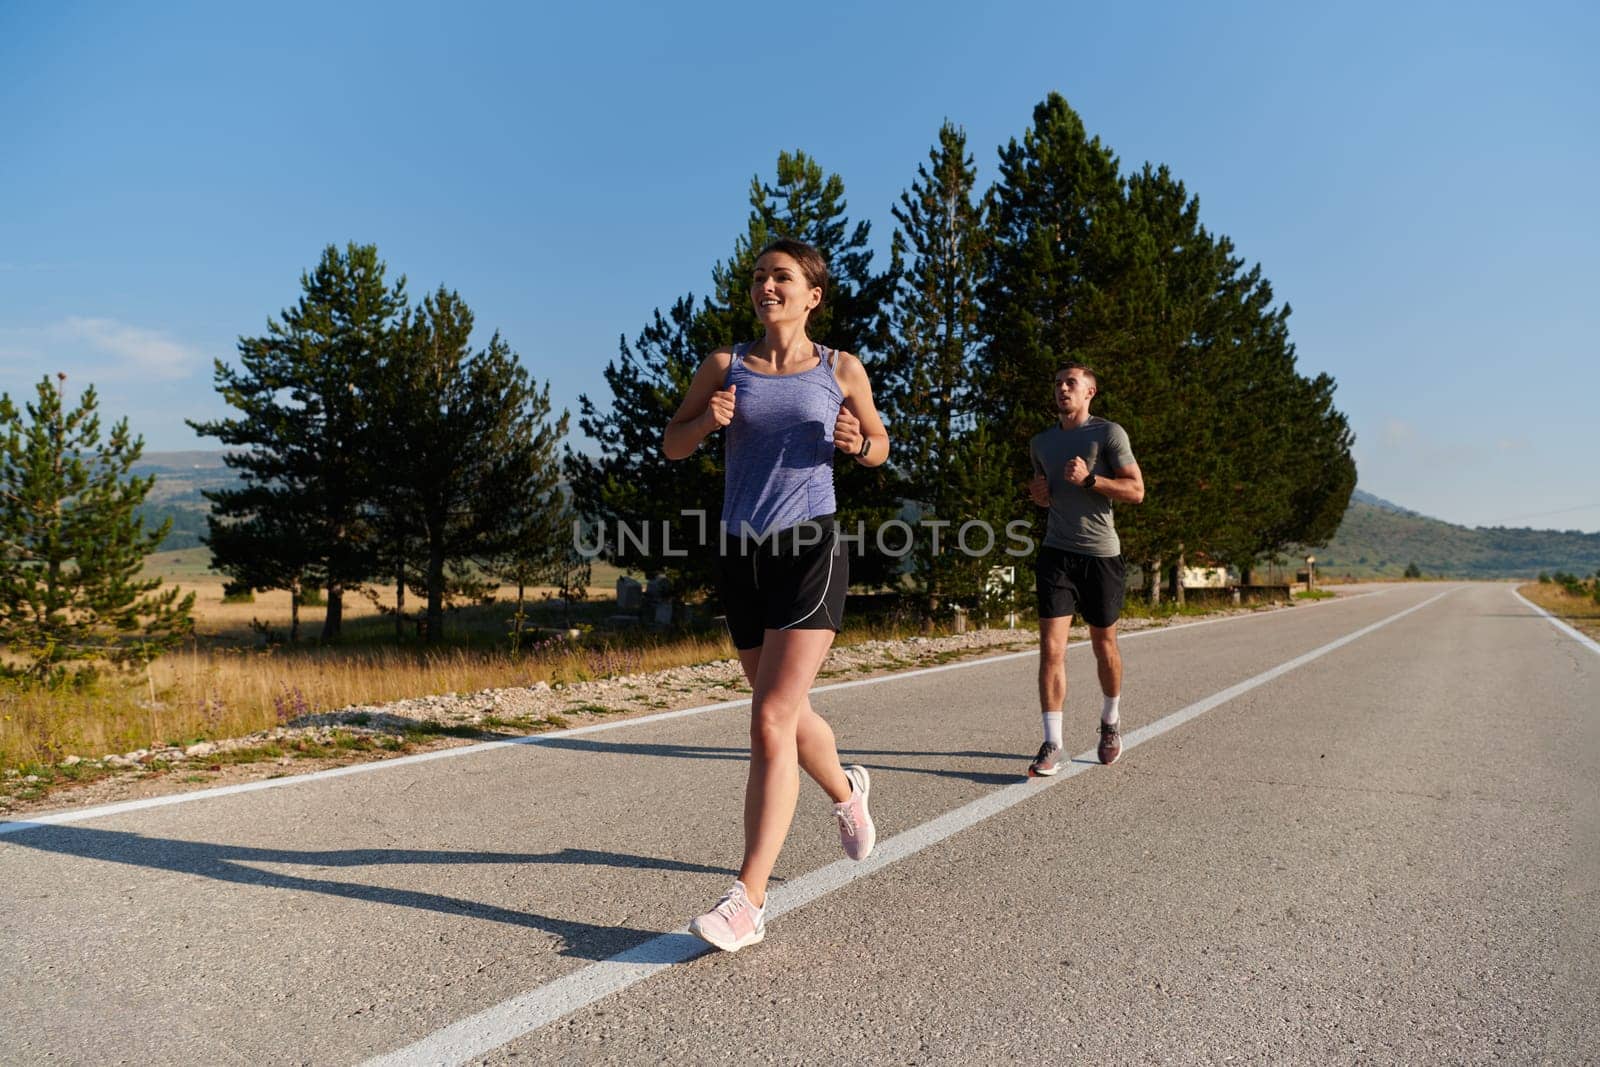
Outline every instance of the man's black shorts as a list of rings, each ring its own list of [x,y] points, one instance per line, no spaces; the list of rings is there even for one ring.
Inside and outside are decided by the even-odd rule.
[[[1125,590],[1125,566],[1121,556],[1101,557],[1083,555],[1043,545],[1037,558],[1036,583],[1039,618],[1052,618],[1079,615],[1091,626],[1102,628],[1112,626],[1121,616]]]
[[[818,517],[774,533],[762,541],[743,541],[730,534],[719,557],[718,588],[729,631],[736,649],[747,650],[763,646],[765,630],[828,629],[837,632],[842,625],[846,590],[849,582],[848,552],[842,541],[833,515]]]

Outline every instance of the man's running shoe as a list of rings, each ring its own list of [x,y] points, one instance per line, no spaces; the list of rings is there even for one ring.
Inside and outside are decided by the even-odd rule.
[[[1098,748],[1098,755],[1100,762],[1104,765],[1113,764],[1120,756],[1122,748],[1118,724],[1109,724],[1102,722],[1100,728],[1100,738]]]
[[[1041,746],[1035,758],[1029,766],[1027,774],[1031,777],[1051,776],[1057,773],[1061,759],[1061,747],[1045,741]]]
[[[729,891],[712,910],[693,919],[689,925],[690,932],[721,950],[735,952],[744,947],[758,943],[764,938],[764,909],[755,907],[748,898],[744,884],[736,880]]]
[[[868,796],[870,788],[870,777],[866,769],[858,764],[844,768],[852,786],[852,793],[847,801],[834,805],[834,813],[839,825],[841,844],[847,856],[858,861],[867,858],[875,845],[875,826],[868,809]]]

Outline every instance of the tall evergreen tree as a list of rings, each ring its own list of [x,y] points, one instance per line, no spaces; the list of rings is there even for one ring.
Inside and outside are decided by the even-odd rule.
[[[1145,475],[1146,503],[1117,517],[1125,554],[1151,571],[1188,553],[1241,562],[1317,535],[1337,519],[1354,481],[1347,424],[1331,404],[1331,381],[1299,377],[1287,331],[1288,307],[1277,308],[1259,267],[1246,271],[1227,237],[1211,235],[1200,223],[1198,201],[1163,167],[1149,165],[1123,182],[1114,157],[1054,93],[1035,110],[1033,129],[1001,152],[1001,178],[991,195],[992,242],[981,319],[987,340],[981,394],[986,413],[1007,435],[1019,462],[1028,437],[1048,422],[1048,383],[1057,364],[1073,358],[1095,367],[1101,382],[1094,412],[1125,425]]]
[[[1071,358],[1092,364],[1107,353],[1108,345],[1100,333],[1107,316],[1090,317],[1079,314],[1097,292],[1115,291],[1117,258],[1095,255],[1092,243],[1103,224],[1125,204],[1116,156],[1096,137],[1090,139],[1080,117],[1059,94],[1053,93],[1034,110],[1032,127],[1000,151],[999,178],[989,197],[989,267],[980,293],[983,311],[980,322],[986,341],[980,382],[983,414],[991,422],[1020,476],[1027,477],[1027,441],[1055,417],[1050,385],[1057,367]]]
[[[102,446],[95,389],[86,388],[75,410],[64,408],[64,374],[54,386],[46,376],[37,386],[37,400],[25,406],[26,421],[8,395],[0,395],[0,644],[23,663],[19,666],[0,661],[0,671],[48,683],[67,677],[71,664],[137,665],[173,648],[192,631],[193,594],[182,595],[177,587],[158,592],[162,579],[140,577],[145,557],[156,550],[170,526],[147,531],[137,512],[154,484],[155,476],[138,478],[129,473],[142,452],[142,438],[130,438],[126,420],[119,420]]]
[[[327,587],[327,603],[322,640],[336,639],[341,631],[343,592],[372,577],[377,567],[366,517],[374,480],[363,435],[370,424],[368,400],[395,318],[406,306],[403,277],[390,287],[375,246],[350,244],[342,251],[330,244],[315,270],[301,275],[303,294],[297,305],[268,320],[266,335],[239,339],[239,370],[216,360],[214,375],[219,392],[241,417],[189,424],[199,435],[215,437],[231,449],[224,461],[240,473],[240,487],[205,492],[212,503],[214,564],[225,573],[246,581],[256,562],[236,553],[253,545],[272,544],[271,539],[217,537],[217,527],[261,520],[267,529],[295,529],[304,541],[305,579]]]
[[[1232,353],[1209,336],[1213,303],[1235,268],[1225,239],[1219,242],[1199,223],[1199,203],[1166,168],[1147,165],[1126,181],[1128,213],[1137,220],[1149,255],[1136,255],[1129,261],[1115,302],[1122,311],[1119,344],[1102,358],[1106,366],[1105,394],[1095,410],[1125,426],[1139,456],[1160,461],[1142,462],[1147,494],[1144,505],[1117,514],[1124,555],[1153,569],[1155,561],[1205,553],[1214,546],[1216,526],[1226,511],[1215,506],[1232,443],[1227,437],[1227,395],[1218,382]]]
[[[372,459],[379,510],[400,518],[384,525],[398,530],[413,522],[421,549],[428,641],[441,640],[444,604],[453,594],[480,595],[484,589],[481,573],[535,527],[547,529],[553,524],[541,512],[553,509],[560,469],[556,453],[569,421],[565,411],[552,421],[548,385],[538,389],[498,333],[483,350],[471,351],[472,312],[456,293],[442,287],[402,317],[382,372],[383,387],[373,393],[383,401],[371,409],[373,427],[404,428],[371,437],[383,447]]]
[[[933,609],[949,594],[972,599],[982,587],[981,577],[995,561],[958,552],[954,541],[961,524],[1020,504],[1017,478],[1005,478],[1003,455],[985,456],[993,434],[974,435],[977,400],[974,374],[980,347],[978,291],[984,271],[987,235],[980,205],[975,200],[976,169],[967,148],[964,130],[946,121],[917,178],[892,210],[898,225],[892,240],[896,283],[888,308],[889,338],[885,347],[879,402],[895,440],[894,468],[902,477],[901,495],[915,502],[924,523],[953,523],[940,527],[940,552],[935,552],[932,536],[919,540],[913,568]],[[973,483],[997,472],[1002,480],[992,487]]]
[[[1314,378],[1296,376],[1290,402],[1286,409],[1279,455],[1282,462],[1283,491],[1289,506],[1285,523],[1263,529],[1258,554],[1274,554],[1289,550],[1326,544],[1336,534],[1356,485],[1356,468],[1351,452],[1354,440],[1345,416],[1333,405],[1334,381],[1322,373]]]
[[[1032,126],[1000,151],[1000,174],[988,200],[991,239],[980,321],[985,338],[979,381],[982,412],[993,427],[1006,464],[1021,477],[1028,475],[1028,440],[1056,419],[1051,385],[1058,367],[1073,360],[1094,368],[1100,385],[1093,412],[1124,424],[1149,486],[1152,414],[1169,409],[1173,392],[1162,361],[1144,345],[1160,283],[1156,245],[1143,217],[1130,207],[1114,153],[1096,137],[1090,137],[1081,118],[1059,94],[1052,93],[1034,109]]]

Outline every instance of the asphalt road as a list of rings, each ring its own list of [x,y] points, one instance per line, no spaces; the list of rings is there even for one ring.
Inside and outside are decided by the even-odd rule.
[[[1559,630],[1501,584],[1426,585],[1125,637],[1124,759],[1109,769],[1091,762],[1099,700],[1087,645],[1069,651],[1068,749],[1083,755],[1054,781],[1020,777],[1039,739],[1033,656],[1016,656],[819,690],[814,703],[833,723],[847,758],[872,768],[879,851],[863,865],[842,860],[825,796],[808,783],[773,885],[766,942],[736,955],[704,954],[681,927],[727,888],[738,862],[747,715],[739,707],[634,721],[530,744],[457,750],[438,758],[28,827],[0,823],[0,1061],[7,1063],[538,1063],[575,1062],[986,1063],[1063,1057],[1084,1062],[1600,1062],[1600,649]]]

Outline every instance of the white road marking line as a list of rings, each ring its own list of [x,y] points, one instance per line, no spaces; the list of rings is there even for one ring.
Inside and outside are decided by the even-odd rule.
[[[363,1067],[419,1067],[423,1065],[462,1064],[675,965],[714,951],[683,927],[526,992],[437,1031],[410,1046],[368,1060]],[[776,918],[940,842],[1014,806],[1063,781],[1098,766],[1096,751],[1084,751],[1052,778],[1018,781],[880,843],[865,861],[840,860],[785,883],[770,893],[765,918]],[[1124,735],[1124,751],[1151,740],[1235,698],[1430,605],[1456,590],[1450,589],[1315,649]]]
[[[67,811],[42,814],[23,820],[0,822],[0,837],[41,827],[76,823],[130,812],[295,785],[469,755],[515,745],[542,745],[551,741],[748,706],[751,700],[745,698],[562,730],[435,751],[307,773]],[[1037,650],[1028,650],[881,676],[814,687],[813,694],[907,679],[1037,655]],[[1272,612],[1202,620],[1139,631],[1118,636],[1121,642],[1147,636],[1154,636],[1194,627],[1266,617]],[[1071,647],[1089,647],[1082,640]]]
[[[1538,614],[1544,617],[1553,625],[1595,653],[1600,654],[1600,644],[1572,626],[1557,617],[1550,612],[1525,598],[1516,589],[1510,589],[1512,595],[1518,600]]]

